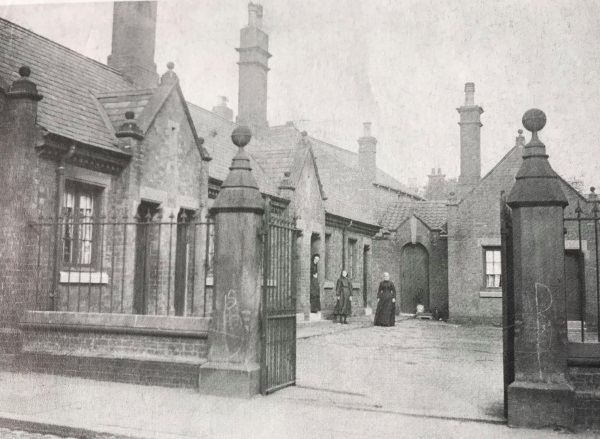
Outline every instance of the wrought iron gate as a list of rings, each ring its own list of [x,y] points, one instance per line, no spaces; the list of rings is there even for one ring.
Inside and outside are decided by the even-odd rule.
[[[261,393],[265,395],[295,384],[296,378],[296,303],[295,280],[295,244],[297,231],[295,226],[295,222],[272,216],[268,208],[265,219],[263,263],[262,314],[261,322],[262,326],[262,360]]]
[[[508,401],[507,397],[508,387],[515,379],[515,370],[514,365],[515,357],[514,353],[515,319],[514,286],[514,275],[512,215],[511,210],[506,203],[506,198],[503,191],[501,198],[500,206],[501,232],[501,258],[502,272],[501,276],[502,294],[503,324],[503,358],[504,392],[504,416],[508,418]]]

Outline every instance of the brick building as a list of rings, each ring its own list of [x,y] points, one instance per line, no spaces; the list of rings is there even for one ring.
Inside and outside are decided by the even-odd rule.
[[[320,253],[319,278],[323,315],[331,314],[335,301],[334,283],[343,267],[347,269],[354,285],[354,313],[360,313],[374,304],[373,287],[381,277],[373,257],[385,203],[422,198],[376,167],[376,140],[366,122],[357,154],[313,138],[290,123],[270,128],[266,118],[268,53],[268,37],[262,29],[262,6],[249,3],[249,24],[240,31],[239,112],[236,123],[223,97],[211,112],[186,101],[172,63],[160,77],[154,62],[157,6],[152,2],[117,2],[114,8],[112,51],[105,66],[5,20],[0,20],[1,53],[0,80],[0,120],[5,128],[0,134],[3,161],[0,265],[4,277],[0,285],[0,349],[15,367],[108,379],[196,387],[199,367],[206,359],[208,317],[213,307],[212,271],[214,231],[208,213],[224,181],[236,149],[229,137],[238,123],[251,126],[254,136],[246,149],[260,190],[274,215],[295,219],[299,233],[297,241],[297,317],[310,318],[309,289],[311,256]]]
[[[500,322],[502,315],[501,265],[500,254],[500,200],[502,192],[509,194],[522,161],[525,140],[520,129],[513,148],[482,178],[480,164],[481,147],[480,138],[482,108],[475,104],[473,83],[467,83],[465,89],[465,104],[458,109],[460,116],[460,143],[461,147],[460,174],[457,182],[446,179],[440,170],[429,175],[429,186],[426,192],[435,198],[445,200],[447,222],[444,227],[447,241],[447,257],[442,259],[439,270],[447,270],[448,275],[447,290],[449,318],[457,321]],[[584,247],[593,245],[592,231],[584,227],[583,234],[584,255],[579,255],[579,244],[574,223],[566,223],[567,231],[565,244],[568,259],[573,260],[567,280],[574,292],[586,288],[589,304],[595,303],[594,273],[595,255]],[[567,182],[559,177],[563,191],[570,204],[565,210],[565,217],[575,217],[578,205],[585,215],[590,215],[593,205]],[[570,307],[573,320],[579,320],[577,294],[572,294]],[[588,310],[590,323],[596,319]],[[579,280],[580,273],[584,273],[585,280]],[[418,203],[414,203],[412,209],[419,209]]]

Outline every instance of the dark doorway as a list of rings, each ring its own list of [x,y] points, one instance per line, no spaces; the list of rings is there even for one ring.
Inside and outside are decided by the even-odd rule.
[[[194,268],[191,264],[191,256],[194,250],[192,246],[194,243],[192,227],[190,225],[193,218],[194,212],[190,210],[181,209],[177,218],[177,229],[175,267],[174,300],[175,315],[180,316],[185,315],[189,283],[191,278],[190,274]]]
[[[565,278],[567,306],[567,319],[574,321],[582,321],[582,310],[585,309],[585,303],[581,300],[585,300],[584,295],[585,288],[584,283],[584,254],[579,250],[565,250]]]
[[[142,201],[138,208],[136,218],[137,222],[136,229],[135,263],[134,278],[134,289],[133,312],[136,314],[147,314],[148,304],[148,297],[150,285],[150,274],[151,266],[150,262],[152,255],[152,243],[156,241],[152,239],[152,235],[155,231],[152,222],[159,211],[159,204],[150,202]]]
[[[320,255],[320,234],[311,234],[311,249],[310,272],[311,279],[310,282],[310,303],[311,313],[320,312],[321,308],[321,276],[319,272],[322,265],[322,262],[320,257],[317,265],[314,264],[315,255]]]
[[[401,288],[400,309],[402,313],[415,313],[418,304],[422,304],[427,310],[429,306],[429,256],[425,247],[419,244],[408,244],[402,249],[401,258],[401,273],[400,284]]]

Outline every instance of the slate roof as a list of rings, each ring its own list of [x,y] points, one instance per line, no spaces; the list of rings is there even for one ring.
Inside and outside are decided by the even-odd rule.
[[[352,168],[358,169],[358,154],[348,150],[312,137],[307,136],[312,144],[314,149],[327,153],[345,165]],[[417,199],[423,199],[422,197],[398,181],[393,177],[384,171],[378,168],[376,172],[376,184],[384,186],[406,194]],[[293,143],[298,142],[302,136],[301,132],[292,124],[285,124],[287,125],[273,127],[271,130],[272,136],[281,143]]]
[[[448,212],[446,203],[437,201],[399,201],[394,204],[389,206],[384,213],[381,226],[391,231],[397,230],[399,226],[413,215],[417,216],[421,220],[431,229],[438,230],[446,230]]]
[[[147,104],[152,98],[154,94],[154,89],[104,93],[97,96],[103,107],[114,128],[117,129],[126,121],[125,114],[128,111],[133,111],[135,115],[135,119],[139,118]]]
[[[0,76],[3,84],[11,84],[18,76],[18,69],[25,64],[31,68],[31,80],[36,83],[43,98],[38,104],[38,123],[52,133],[86,144],[111,150],[117,150],[117,140],[114,136],[112,127],[108,127],[98,104],[97,96],[110,92],[128,92],[133,90],[132,85],[126,81],[118,71],[75,52],[6,20],[0,18]]]
[[[209,177],[223,182],[228,175],[232,160],[237,153],[238,149],[231,141],[231,133],[238,126],[233,122],[229,121],[213,113],[198,106],[188,102],[189,109],[194,125],[199,136],[204,138],[205,141],[203,146],[207,149],[212,159],[209,166]],[[257,162],[250,151],[254,146],[260,142],[253,137],[250,143],[246,147],[250,156],[252,170],[261,192],[268,195],[278,195],[278,182],[273,182]]]

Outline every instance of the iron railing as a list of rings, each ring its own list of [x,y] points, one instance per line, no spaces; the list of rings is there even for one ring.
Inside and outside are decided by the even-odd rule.
[[[192,316],[205,316],[212,310],[212,292],[206,281],[211,274],[212,246],[212,225],[210,221],[201,221],[183,211],[177,217],[173,214],[164,219],[159,211],[156,215],[130,218],[127,214],[112,214],[97,218],[70,216],[40,218],[32,225],[37,239],[35,273],[35,310]]]
[[[600,319],[600,267],[599,262],[598,223],[600,219],[600,211],[597,201],[591,201],[592,207],[589,213],[584,212],[579,201],[573,217],[564,217],[566,238],[576,237],[578,245],[574,248],[567,248],[565,256],[566,260],[565,270],[566,282],[567,318],[570,323],[569,330],[569,337],[570,341],[593,342],[600,342],[600,332],[597,327]],[[571,322],[580,327],[575,329]]]

